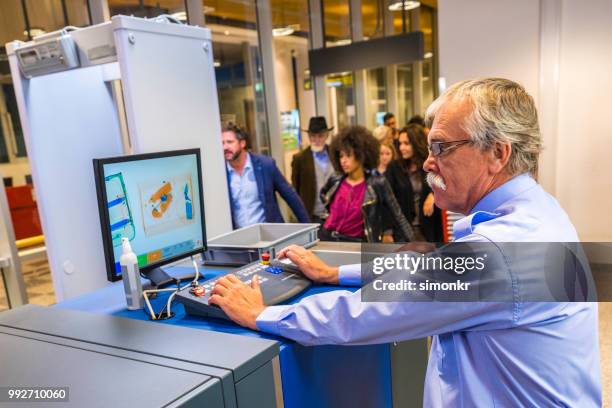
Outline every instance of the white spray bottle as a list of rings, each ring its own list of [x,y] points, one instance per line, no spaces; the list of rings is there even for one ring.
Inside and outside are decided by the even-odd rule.
[[[144,306],[143,292],[137,257],[132,250],[131,246],[127,238],[122,238],[122,253],[120,260],[121,271],[126,297],[127,306],[129,310],[135,310],[142,309]]]

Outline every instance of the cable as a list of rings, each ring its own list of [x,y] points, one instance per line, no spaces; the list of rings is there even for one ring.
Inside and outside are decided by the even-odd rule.
[[[167,14],[162,14],[152,18],[153,21],[158,22],[162,22],[180,24],[184,24],[182,21],[175,17],[171,15]]]
[[[196,261],[193,256],[191,256],[192,264],[195,270],[195,276],[192,282],[197,282],[199,279],[199,269]]]
[[[174,298],[178,292],[193,284],[198,282],[199,278],[199,269],[197,265],[197,263],[193,256],[191,256],[191,258],[192,264],[195,270],[195,275],[193,280],[188,284],[179,289],[177,284],[177,291],[175,292],[169,297],[166,308],[167,310],[167,316],[170,317],[171,315],[171,304],[174,299]]]
[[[143,291],[143,293],[147,307],[151,316],[152,320],[157,320],[157,318],[150,303],[148,294],[149,295],[150,294],[169,291],[175,291],[178,289],[174,288],[167,288],[163,289],[152,289]]]
[[[191,258],[192,264],[195,270],[195,274],[194,279],[187,284],[181,287],[180,284],[180,280],[177,280],[177,288],[153,289],[143,291],[144,296],[146,305],[149,312],[152,320],[156,320],[161,319],[164,311],[166,311],[166,318],[172,318],[171,305],[177,293],[190,286],[192,286],[198,282],[200,275],[198,266],[196,261],[192,255]],[[164,308],[160,311],[158,315],[155,314],[153,309],[149,300],[149,294],[152,294],[162,292],[166,292],[169,291],[174,291],[169,297]]]

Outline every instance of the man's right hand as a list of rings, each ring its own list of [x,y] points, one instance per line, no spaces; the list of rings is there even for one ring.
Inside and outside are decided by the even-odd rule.
[[[298,245],[291,245],[284,248],[277,254],[278,259],[287,258],[293,262],[302,272],[306,277],[315,282],[333,284],[338,284],[338,274],[339,268],[329,266],[318,257],[310,251]]]

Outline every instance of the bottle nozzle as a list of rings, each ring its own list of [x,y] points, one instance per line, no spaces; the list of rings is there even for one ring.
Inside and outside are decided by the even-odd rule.
[[[122,239],[121,237],[122,245],[122,254],[128,254],[132,252],[132,249],[128,238],[123,237]]]

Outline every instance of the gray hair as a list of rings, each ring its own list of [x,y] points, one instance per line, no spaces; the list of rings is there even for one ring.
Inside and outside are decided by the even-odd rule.
[[[448,102],[466,100],[472,105],[472,111],[465,118],[461,126],[464,131],[470,136],[474,144],[482,150],[487,150],[491,148],[497,143],[509,143],[511,147],[511,153],[507,167],[510,176],[527,172],[536,175],[538,164],[538,158],[542,148],[541,134],[539,129],[537,111],[533,99],[522,86],[510,80],[499,78],[483,78],[479,79],[462,81],[453,85],[432,103],[428,108],[426,114],[426,123],[430,128],[434,118],[441,106]]]

